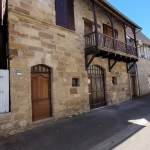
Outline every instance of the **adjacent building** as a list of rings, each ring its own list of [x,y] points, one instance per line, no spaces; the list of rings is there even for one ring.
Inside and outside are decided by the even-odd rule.
[[[128,63],[136,63],[138,60],[138,56],[136,40],[136,34],[141,28],[125,16],[106,1],[100,0],[53,0],[49,1],[31,0],[24,1],[20,0],[12,0],[8,2],[8,7],[6,13],[6,19],[8,14],[8,19],[5,24],[8,25],[8,34],[4,33],[3,37],[8,36],[5,41],[3,50],[4,54],[4,62],[8,65],[0,68],[2,71],[9,70],[9,80],[10,84],[7,85],[7,91],[9,89],[10,93],[9,102],[5,99],[0,98],[0,102],[5,102],[9,107],[9,111],[0,111],[0,136],[14,134],[23,130],[28,129],[48,121],[80,114],[88,112],[92,109],[107,105],[119,103],[130,99],[129,71],[132,67],[128,67]],[[127,26],[131,29],[134,36],[133,45],[128,45],[126,38],[126,30]],[[5,94],[6,89],[2,88]],[[7,45],[8,38],[8,47]]]
[[[130,71],[131,87],[133,95],[133,97],[142,95],[149,94],[150,92],[150,66],[150,39],[147,38],[142,32],[138,32],[136,35],[138,51],[138,54],[139,60]],[[127,32],[128,45],[132,45],[133,39],[134,38],[132,33],[130,29],[128,27]]]

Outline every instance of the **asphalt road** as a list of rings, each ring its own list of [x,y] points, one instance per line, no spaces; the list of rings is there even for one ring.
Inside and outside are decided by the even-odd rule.
[[[147,142],[150,136],[150,127],[149,123],[150,119],[150,95],[140,97],[120,104],[97,109],[88,113],[80,115],[76,117],[68,118],[61,121],[50,123],[47,124],[32,130],[27,131],[10,137],[6,139],[0,139],[0,150],[106,150],[110,149],[119,150],[131,150],[128,148],[139,150],[146,150],[150,147]],[[141,143],[141,147],[137,145]]]

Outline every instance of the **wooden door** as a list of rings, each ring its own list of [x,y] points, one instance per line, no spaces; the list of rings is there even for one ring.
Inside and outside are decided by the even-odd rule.
[[[51,109],[51,98],[50,81],[50,69],[45,67],[46,66],[36,66],[32,67],[31,79],[32,87],[32,111],[33,121],[42,120],[40,119],[50,118],[52,116]]]
[[[88,70],[89,86],[89,91],[90,107],[92,109],[97,108],[103,106],[107,105],[106,104],[105,89],[105,83],[104,70],[97,66],[90,66]]]

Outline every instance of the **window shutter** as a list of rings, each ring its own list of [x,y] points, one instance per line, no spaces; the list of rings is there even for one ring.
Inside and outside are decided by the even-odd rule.
[[[68,28],[72,30],[75,30],[75,26],[74,15],[74,0],[68,0]]]
[[[108,34],[107,29],[107,27],[104,23],[103,26],[103,34],[107,35]]]
[[[67,0],[55,0],[55,4],[56,16],[56,24],[66,28],[69,26],[67,25],[68,23],[67,8]]]

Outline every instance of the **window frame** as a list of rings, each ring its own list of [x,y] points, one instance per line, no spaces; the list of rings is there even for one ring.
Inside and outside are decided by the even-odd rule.
[[[74,7],[74,0],[60,0],[62,1],[58,0],[55,0],[55,11],[56,17],[55,15],[56,21],[56,25],[63,27],[67,29],[75,31],[75,22]],[[59,20],[60,18],[62,19],[60,15],[60,14],[64,16],[64,20]],[[61,1],[63,5],[64,3],[64,7],[63,7],[60,6],[60,5]],[[60,10],[60,9],[58,10],[59,7],[60,8],[64,11],[62,12]],[[64,10],[63,8],[64,8],[66,9]]]

